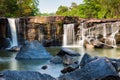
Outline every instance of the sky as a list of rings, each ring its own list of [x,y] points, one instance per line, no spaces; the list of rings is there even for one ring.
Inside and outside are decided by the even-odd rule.
[[[70,6],[72,2],[74,2],[78,4],[79,4],[83,2],[83,0],[39,0],[39,6],[38,7],[41,13],[52,13],[56,12],[58,8],[60,5],[67,6],[69,7]]]

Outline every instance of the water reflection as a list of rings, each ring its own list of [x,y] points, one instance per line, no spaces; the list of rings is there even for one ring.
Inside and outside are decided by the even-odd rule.
[[[98,49],[90,50],[86,50],[90,55],[95,56],[107,57],[114,58],[120,58],[120,49],[112,48],[114,49]]]
[[[11,55],[12,59],[11,57],[10,62],[9,64],[10,70],[18,70],[18,65],[16,60],[15,59],[15,54]]]

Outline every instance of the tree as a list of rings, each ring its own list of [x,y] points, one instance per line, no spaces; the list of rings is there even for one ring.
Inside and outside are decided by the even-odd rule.
[[[22,16],[20,17],[25,16],[33,16],[38,14],[39,12],[38,7],[37,9],[38,1],[39,0],[0,0],[0,16],[3,17],[18,17]]]
[[[21,0],[23,1],[19,0],[18,0],[18,4],[20,12],[19,11],[21,17],[22,16],[33,16],[39,14],[39,9],[37,8],[38,4],[39,1],[37,0]]]
[[[67,6],[60,6],[57,11],[56,14],[58,15],[62,14],[61,15],[68,11],[69,10]]]
[[[64,11],[61,10],[60,7],[58,8],[57,13],[59,13],[59,15],[67,15],[74,16],[78,16],[82,18],[119,18],[120,16],[119,12],[120,14],[120,0],[84,0],[84,3],[82,4],[77,5],[77,4],[73,2],[69,8],[68,6],[68,10]]]
[[[115,18],[113,17],[119,18],[120,16],[119,12],[120,14],[120,0],[100,0],[99,3],[99,4],[101,8],[101,12],[105,11],[104,12],[104,13],[103,17],[106,18],[110,18],[108,17],[113,18]]]
[[[79,6],[74,2],[72,2],[70,7],[73,8],[75,8]]]

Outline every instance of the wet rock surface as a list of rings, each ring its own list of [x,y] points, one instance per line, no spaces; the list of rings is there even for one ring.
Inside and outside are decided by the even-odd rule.
[[[3,74],[3,78],[6,80],[57,80],[55,78],[51,77],[51,76],[46,74],[42,74],[38,72],[32,71],[14,71],[6,70],[2,72]]]
[[[106,58],[99,58],[95,60],[90,62],[83,67],[82,69],[78,69],[72,72],[64,74],[64,75],[59,77],[58,79],[61,80],[90,80],[101,79],[110,75],[117,75],[117,73],[115,69],[108,59]]]
[[[36,41],[28,42],[30,41],[26,41],[24,45],[22,46],[20,50],[16,56],[16,59],[51,59],[52,57],[46,50],[39,42],[35,40]]]
[[[16,52],[20,51],[21,46],[15,46],[10,49],[8,51],[12,52]]]
[[[87,61],[91,59],[91,56],[89,54],[85,53],[82,58],[80,64],[80,66],[81,68],[85,66],[89,61]]]
[[[62,48],[57,54],[57,56],[56,56],[50,61],[56,64],[59,63],[63,63],[65,65],[69,65],[73,64],[73,63],[78,61],[78,59],[80,56],[81,55],[77,52],[76,52],[73,50],[66,48]]]

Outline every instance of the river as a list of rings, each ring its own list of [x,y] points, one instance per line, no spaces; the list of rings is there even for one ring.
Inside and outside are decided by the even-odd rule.
[[[37,71],[43,73],[49,74],[54,77],[58,77],[61,73],[60,72],[61,69],[63,69],[63,65],[61,64],[52,64],[48,61],[50,60],[16,60],[15,57],[17,53],[18,52],[16,52],[0,51],[0,68],[1,72],[3,70],[22,70]],[[97,56],[106,57],[115,58],[117,58],[115,59],[120,58],[120,49],[116,48],[117,49],[92,49],[76,48],[70,48],[80,53],[81,54],[85,53],[85,52],[91,55],[92,56]],[[60,48],[61,47],[53,47],[51,48],[46,48],[48,52],[49,52],[53,55],[55,55],[59,52]],[[41,69],[41,68],[43,65],[47,65],[49,67],[45,70]]]

